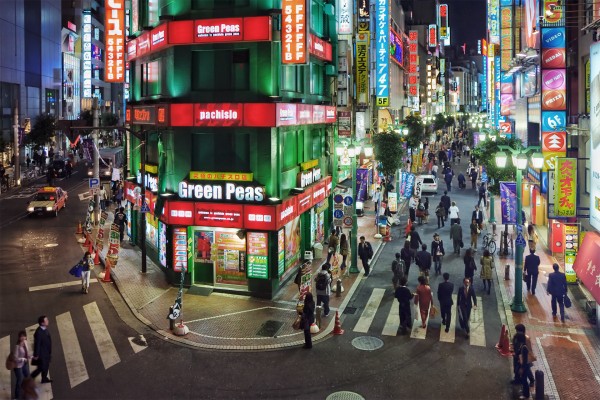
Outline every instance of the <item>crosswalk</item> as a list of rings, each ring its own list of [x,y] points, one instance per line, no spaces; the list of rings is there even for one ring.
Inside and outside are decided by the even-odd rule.
[[[50,371],[57,371],[63,367],[62,362],[67,371],[70,387],[73,388],[90,379],[84,355],[90,348],[81,348],[80,335],[87,330],[91,330],[93,338],[96,347],[105,370],[110,368],[121,362],[121,357],[96,301],[83,305],[83,312],[88,325],[74,323],[72,313],[68,312],[57,315],[51,323],[55,325],[58,331],[58,338],[53,337],[53,356]],[[11,399],[14,387],[15,380],[13,372],[2,368],[0,372],[0,400]],[[137,337],[128,337],[129,349],[122,349],[121,353],[136,354],[147,348],[145,338],[141,335]],[[16,337],[6,336],[0,339],[0,354],[8,355],[16,342]],[[40,400],[53,399],[52,384],[39,384]],[[33,337],[38,324],[26,328],[30,350],[33,351]],[[62,354],[57,354],[57,339],[61,342]],[[36,367],[30,366],[31,372]]]
[[[385,289],[374,288],[360,316],[354,325],[353,332],[379,334],[383,336],[397,336],[400,325],[398,300],[394,298],[392,302],[384,301]],[[437,334],[437,329],[429,329],[433,319],[428,318],[423,329],[418,308],[413,307],[412,311],[413,323],[409,338],[420,340],[435,338],[442,342],[455,343],[457,331],[457,296],[453,294],[453,303],[449,330],[447,333],[442,325]],[[472,309],[470,317],[470,331],[469,344],[473,346],[486,347],[485,328],[483,313],[484,301],[482,297],[477,296],[478,307]],[[383,326],[379,323],[380,319],[375,317],[379,314],[385,314]],[[441,323],[439,312],[433,320],[435,325]],[[457,333],[464,334],[460,327]]]

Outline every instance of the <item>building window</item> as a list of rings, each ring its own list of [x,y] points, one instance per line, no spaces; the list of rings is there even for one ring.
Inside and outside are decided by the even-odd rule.
[[[316,64],[310,64],[310,94],[323,95],[324,77],[324,67],[320,65]]]
[[[243,172],[250,171],[249,151],[250,147],[249,135],[238,132],[221,132],[217,134],[197,134],[193,135],[192,151],[192,169],[196,171]]]
[[[249,49],[242,49],[238,50],[208,50],[194,51],[192,54],[192,84],[193,90],[202,91],[222,90],[226,91],[235,90],[248,90],[250,73],[249,54]]]
[[[324,21],[325,17],[324,10],[324,5],[323,1],[319,0],[313,0],[311,6],[311,24],[310,29],[318,36],[325,36],[324,31]]]
[[[220,8],[228,8],[249,6],[249,0],[192,0],[192,9],[197,10],[210,10]]]
[[[141,93],[142,97],[160,95],[162,92],[161,65],[160,60],[156,60],[140,65],[141,71]]]

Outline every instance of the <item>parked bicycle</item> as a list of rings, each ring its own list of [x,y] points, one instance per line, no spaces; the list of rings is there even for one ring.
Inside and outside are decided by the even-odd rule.
[[[483,243],[483,248],[488,250],[491,256],[495,253],[497,247],[495,239],[495,235],[492,234],[492,233],[488,233],[484,235],[482,245]]]

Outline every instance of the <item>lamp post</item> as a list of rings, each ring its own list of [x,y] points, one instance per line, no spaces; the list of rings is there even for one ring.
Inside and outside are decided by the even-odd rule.
[[[517,226],[521,229],[518,233],[517,239],[519,239],[519,234],[522,237],[522,171],[526,169],[529,160],[526,152],[539,150],[539,147],[531,147],[524,149],[520,148],[516,150],[508,146],[500,145],[500,151],[495,155],[496,163],[499,168],[506,167],[507,155],[503,150],[508,150],[512,155],[512,160],[513,164],[516,168],[516,202],[517,204],[516,217]],[[515,267],[515,280],[514,297],[511,306],[511,311],[522,313],[526,312],[526,308],[523,299],[522,289],[523,275],[523,266],[524,238],[523,240],[516,240]],[[543,156],[539,153],[534,153],[531,157],[532,165],[537,169],[541,168],[543,164]]]

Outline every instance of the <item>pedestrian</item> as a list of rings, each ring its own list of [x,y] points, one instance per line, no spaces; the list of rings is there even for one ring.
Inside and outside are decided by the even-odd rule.
[[[522,386],[522,391],[521,395],[518,399],[528,399],[530,396],[530,387],[528,383],[528,378],[531,373],[531,369],[530,362],[529,358],[530,350],[527,345],[526,335],[522,332],[516,331],[513,341],[520,349],[518,357],[519,371],[519,380]]]
[[[48,372],[51,359],[52,346],[50,333],[48,330],[49,320],[44,314],[38,318],[38,323],[39,325],[34,334],[34,351],[32,361],[32,365],[37,366],[36,370],[31,373],[31,377],[34,378],[41,373],[42,376],[41,383],[50,383],[53,381],[48,378]]]
[[[30,154],[27,154],[26,159],[26,166],[28,170],[29,168],[31,163],[31,159],[29,155]]]
[[[440,202],[436,208],[435,212],[437,219],[437,221],[438,229],[445,226],[444,220],[446,212],[443,204],[440,200]]]
[[[535,291],[536,289],[539,272],[539,266],[541,262],[539,256],[536,255],[534,249],[530,249],[530,254],[525,257],[524,267],[525,279],[526,284],[528,293],[530,290],[532,294],[535,295]]]
[[[330,263],[331,258],[336,255],[339,242],[338,235],[337,237],[336,232],[333,228],[330,235],[328,239],[328,253],[326,261],[328,263]]]
[[[453,201],[448,211],[451,225],[454,223],[459,221],[459,209],[454,201]]]
[[[298,286],[298,290],[300,294],[302,282],[302,273],[303,265],[301,265],[298,269],[297,273],[294,279],[294,283]]]
[[[346,263],[347,258],[349,254],[349,245],[346,234],[342,233],[340,237],[340,253],[342,257],[342,262],[340,267],[342,275],[344,275],[346,271],[347,266]]]
[[[314,280],[315,280],[317,299],[316,305],[319,306],[323,303],[323,308],[324,312],[323,316],[326,317],[329,315],[330,309],[329,304],[331,292],[332,275],[330,271],[331,264],[325,262],[321,267]]]
[[[66,177],[69,178],[71,177],[72,173],[73,166],[71,160],[67,160],[65,164]]]
[[[458,255],[460,255],[460,250],[462,246],[463,242],[463,238],[462,227],[459,220],[458,219],[453,223],[450,230],[450,238],[453,244],[453,252]]]
[[[376,190],[373,195],[372,200],[374,205],[375,213],[375,225],[377,225],[378,221],[377,222],[378,218],[379,213],[378,213],[380,205],[381,197],[381,188],[377,186]]]
[[[358,255],[361,260],[364,270],[364,275],[365,277],[369,276],[370,268],[369,264],[369,260],[373,257],[374,253],[373,249],[370,243],[366,241],[364,236],[360,236],[360,242],[358,245]]]
[[[451,188],[452,180],[454,175],[451,169],[449,167],[445,173],[444,179],[447,187],[447,191],[450,192],[451,192]]]
[[[54,168],[51,166],[49,167],[48,168],[46,174],[47,182],[48,186],[53,186],[55,185],[55,181],[56,175]]]
[[[485,184],[486,183],[482,182],[479,188],[479,194],[478,201],[478,205],[480,205],[483,200],[483,206],[486,207],[487,207],[487,198],[486,193],[487,193],[486,189]]]
[[[454,288],[454,284],[449,281],[449,273],[445,272],[443,276],[444,281],[438,285],[437,295],[440,305],[442,322],[442,326],[445,325],[445,333],[449,332],[449,328],[451,323],[452,314],[451,313],[453,302],[452,296]]]
[[[535,230],[535,228],[534,224],[530,223],[527,228],[528,240],[528,244],[530,249],[536,250],[538,240],[538,236]]]
[[[400,257],[401,259],[404,263],[404,274],[407,278],[408,277],[412,259],[413,257],[412,252],[410,248],[410,241],[406,240],[403,247],[400,252]]]
[[[429,209],[429,198],[425,196],[425,200],[423,204],[424,208],[424,223],[426,224],[428,223]]]
[[[120,238],[121,243],[124,239],[124,235],[125,227],[127,223],[127,217],[124,211],[124,207],[120,207],[114,217],[115,222],[119,225]]]
[[[107,194],[105,189],[104,186],[101,186],[99,193],[100,205],[102,211],[106,210],[106,206]]]
[[[440,198],[440,200],[444,207],[445,211],[445,220],[449,219],[448,218],[449,210],[451,206],[451,202],[450,198],[447,194],[447,191],[444,191],[444,195]]]
[[[464,276],[469,279],[472,284],[473,280],[474,274],[477,269],[473,254],[471,249],[467,249],[465,253],[465,255],[463,259],[464,265]]]
[[[92,257],[89,251],[86,251],[80,263],[82,267],[81,277],[82,281],[82,293],[88,294],[89,285],[91,270],[93,268],[94,262]]]
[[[399,286],[395,290],[395,298],[398,300],[399,306],[400,330],[402,335],[406,334],[408,330],[412,329],[412,320],[410,300],[413,298],[413,293],[406,287],[407,281],[407,276],[402,276],[399,281]]]
[[[445,254],[443,243],[439,234],[436,232],[433,236],[433,240],[431,244],[431,253],[433,260],[436,275],[441,274],[442,262],[443,257]]]
[[[487,293],[489,296],[491,290],[492,282],[492,270],[496,267],[492,256],[490,255],[489,250],[485,249],[483,255],[480,260],[481,266],[480,276],[483,282],[484,290],[485,291],[487,285]]]
[[[472,213],[472,219],[475,220],[478,226],[479,230],[483,229],[483,213],[479,206],[480,205],[475,205],[475,209]],[[477,232],[478,234],[481,232]]]
[[[426,329],[426,324],[429,314],[429,309],[432,304],[432,296],[431,289],[427,282],[426,278],[423,276],[419,276],[418,279],[419,284],[416,289],[416,293],[414,297],[414,304],[419,306],[419,310],[421,319],[421,327]]]
[[[415,261],[416,264],[419,268],[420,272],[420,276],[426,276],[427,283],[429,280],[429,274],[432,264],[432,258],[431,254],[427,250],[427,245],[422,243],[421,250],[416,254]]]
[[[564,322],[564,297],[567,293],[567,285],[566,278],[565,274],[561,272],[558,264],[554,262],[553,267],[554,272],[550,273],[548,278],[547,287],[547,293],[551,295],[551,300],[552,314],[554,318],[556,318],[557,310],[557,302],[560,309],[561,321]]]
[[[419,234],[418,233],[415,226],[411,226],[411,231],[407,238],[410,242],[410,247],[413,259],[414,259],[416,255],[419,248],[419,246],[423,244]]]
[[[121,182],[119,182],[116,189],[115,194],[115,198],[114,200],[116,204],[116,207],[121,207],[121,205],[123,198],[123,186]]]
[[[473,307],[477,309],[477,299],[473,287],[471,286],[471,282],[466,276],[463,280],[463,286],[458,291],[457,297],[457,301],[459,317],[459,323],[461,327],[465,330],[466,334],[466,338],[469,338],[470,332],[470,328],[469,324],[470,318],[470,314]]]
[[[435,177],[433,178],[437,178],[438,166],[434,161],[434,165],[433,163],[431,170],[431,174]]]
[[[476,183],[478,175],[478,174],[475,167],[472,167],[470,171],[470,176],[472,185],[472,189],[476,189]]]
[[[312,293],[308,292],[304,298],[304,303],[302,313],[302,326],[304,333],[305,343],[303,348],[308,349],[312,348],[312,339],[310,329],[311,325],[314,323],[315,319],[314,312],[315,314],[315,304]]]
[[[526,345],[529,351],[528,357],[529,365],[529,369],[525,378],[529,380],[529,386],[532,387],[535,385],[535,379],[531,369],[532,364],[536,359],[532,350],[533,349],[530,338],[526,334],[526,327],[522,324],[515,325],[516,332],[512,340],[513,362],[513,368],[514,376],[511,382],[513,384],[521,384],[521,376],[519,358],[521,354],[521,349],[523,344]],[[522,342],[522,337],[516,335],[518,333],[525,335],[525,343]]]
[[[20,399],[21,387],[24,379],[29,377],[30,373],[29,368],[29,362],[32,357],[28,344],[26,331],[20,331],[18,334],[18,339],[12,351],[12,355],[17,365],[13,369],[16,379],[14,399]]]
[[[478,239],[479,231],[478,225],[475,219],[473,219],[471,224],[470,225],[470,232],[471,242],[470,247],[472,251],[476,251],[477,249],[477,243]]]
[[[460,171],[457,178],[459,186],[459,189],[465,189],[466,187],[466,179],[463,173],[461,172]]]
[[[412,196],[409,201],[409,216],[412,223],[416,222],[416,213],[419,202],[419,200],[417,196]]]

